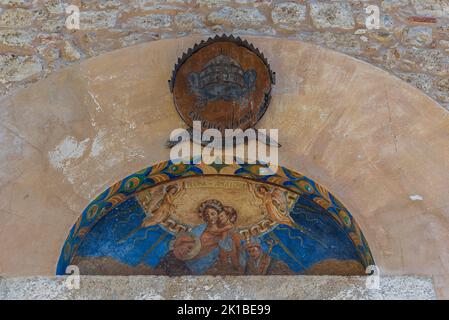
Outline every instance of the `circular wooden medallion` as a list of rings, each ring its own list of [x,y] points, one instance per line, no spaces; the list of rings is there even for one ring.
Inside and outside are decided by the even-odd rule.
[[[216,128],[222,132],[226,129],[234,129],[239,128],[244,130],[255,125],[265,112],[269,104],[271,96],[271,86],[274,82],[274,74],[270,69],[268,62],[260,51],[246,41],[230,36],[218,36],[197,44],[180,58],[174,70],[172,78],[169,82],[174,99],[175,107],[182,118],[191,128],[194,121],[201,121],[202,129]]]

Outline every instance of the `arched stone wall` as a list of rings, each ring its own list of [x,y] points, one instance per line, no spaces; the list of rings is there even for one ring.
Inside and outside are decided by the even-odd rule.
[[[322,184],[341,200],[360,224],[382,273],[391,275],[412,274],[433,275],[441,294],[445,294],[449,260],[446,245],[449,239],[447,215],[449,182],[448,145],[449,114],[444,109],[414,88],[378,69],[344,55],[301,42],[257,37],[248,38],[265,53],[277,75],[277,80],[271,106],[257,127],[280,129],[280,163],[303,173]],[[149,165],[168,159],[169,151],[164,145],[172,129],[184,126],[174,109],[166,81],[178,56],[201,37],[152,42],[120,50],[84,61],[1,100],[2,133],[0,206],[0,270],[3,275],[53,274],[61,248],[70,228],[93,197],[118,180]]]
[[[63,67],[91,57],[149,41],[195,35],[209,35],[225,33],[266,36],[295,39],[320,45],[358,58],[389,71],[426,93],[445,107],[449,107],[449,84],[447,80],[449,60],[449,6],[445,0],[344,0],[334,1],[312,0],[291,1],[275,0],[44,0],[27,1],[5,0],[0,3],[0,95],[38,80]],[[69,29],[65,23],[68,16],[64,9],[71,5],[78,6],[80,14],[80,29]],[[379,29],[368,29],[365,23],[367,16],[366,7],[375,5],[379,10]]]

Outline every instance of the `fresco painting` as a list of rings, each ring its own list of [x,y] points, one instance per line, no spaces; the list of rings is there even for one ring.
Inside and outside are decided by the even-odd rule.
[[[58,268],[59,275],[68,264],[79,265],[81,274],[125,275],[137,274],[175,276],[188,275],[283,275],[306,274],[363,275],[367,265],[373,264],[371,255],[361,232],[346,209],[329,193],[322,195],[324,189],[301,175],[283,169],[292,179],[283,179],[283,184],[275,177],[259,178],[250,174],[248,167],[232,168],[181,168],[189,173],[173,178],[169,174],[161,179],[161,171],[174,169],[173,164],[165,163],[158,168],[157,175],[153,167],[136,174],[153,178],[153,185],[142,183],[141,179],[128,178],[112,187],[99,197],[86,209],[85,213],[72,230],[63,250]],[[107,199],[107,205],[101,209],[98,204]],[[128,195],[119,192],[121,188],[128,189]],[[91,225],[83,226],[89,219]]]
[[[57,268],[57,274],[64,274],[67,266],[78,265],[82,274],[103,274],[114,275],[145,274],[171,276],[190,275],[283,275],[306,274],[364,275],[366,267],[374,263],[369,247],[359,227],[343,204],[321,185],[297,172],[281,167],[273,174],[261,176],[261,172],[273,173],[262,163],[206,164],[192,159],[186,163],[166,161],[144,169],[116,183],[91,202],[73,227],[63,247]],[[229,128],[247,129],[254,126],[265,112],[270,102],[272,86],[275,82],[275,75],[263,54],[251,44],[237,37],[222,35],[201,42],[183,54],[175,65],[169,84],[177,111],[188,126],[192,127],[194,120],[199,120],[203,129],[214,128],[222,132]]]

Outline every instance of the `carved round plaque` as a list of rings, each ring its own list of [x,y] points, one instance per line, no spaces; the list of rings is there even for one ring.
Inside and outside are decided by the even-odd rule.
[[[201,121],[202,129],[216,128],[222,132],[226,129],[246,129],[255,125],[264,114],[269,104],[271,96],[271,87],[275,80],[274,75],[271,71],[268,63],[262,53],[251,44],[238,38],[223,35],[203,41],[187,51],[178,61],[173,72],[172,78],[169,82],[177,111],[188,126],[192,127],[194,121]]]

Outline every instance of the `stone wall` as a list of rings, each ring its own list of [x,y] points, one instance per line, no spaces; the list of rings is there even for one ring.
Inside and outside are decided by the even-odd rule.
[[[67,284],[72,285],[76,282],[65,277],[46,277],[12,278],[0,279],[0,300],[31,299],[56,299],[60,300],[75,299],[87,300],[104,299],[129,299],[148,300],[171,299],[181,300],[186,299],[225,299],[234,300],[257,299],[299,299],[303,300],[318,299],[336,299],[340,300],[373,299],[379,300],[400,299],[415,299],[424,300],[436,298],[432,280],[428,277],[411,276],[381,277],[377,288],[368,289],[366,285],[367,277],[319,276],[262,276],[240,277],[197,277],[187,276],[179,277],[145,276],[116,277],[106,276],[83,276],[80,280],[78,289],[69,290]]]
[[[0,0],[0,95],[4,95],[12,89],[31,83],[68,64],[117,49],[148,41],[184,36],[190,34],[202,34],[207,35],[216,33],[253,34],[297,39],[318,44],[353,56],[385,69],[417,87],[449,110],[449,0],[387,0],[333,1],[303,0],[298,1],[238,0],[164,0],[158,1],[136,0]],[[376,5],[380,8],[381,28],[377,30],[366,30],[365,20],[368,15],[364,9],[369,5]],[[65,7],[72,4],[80,8],[80,30],[67,30]]]

